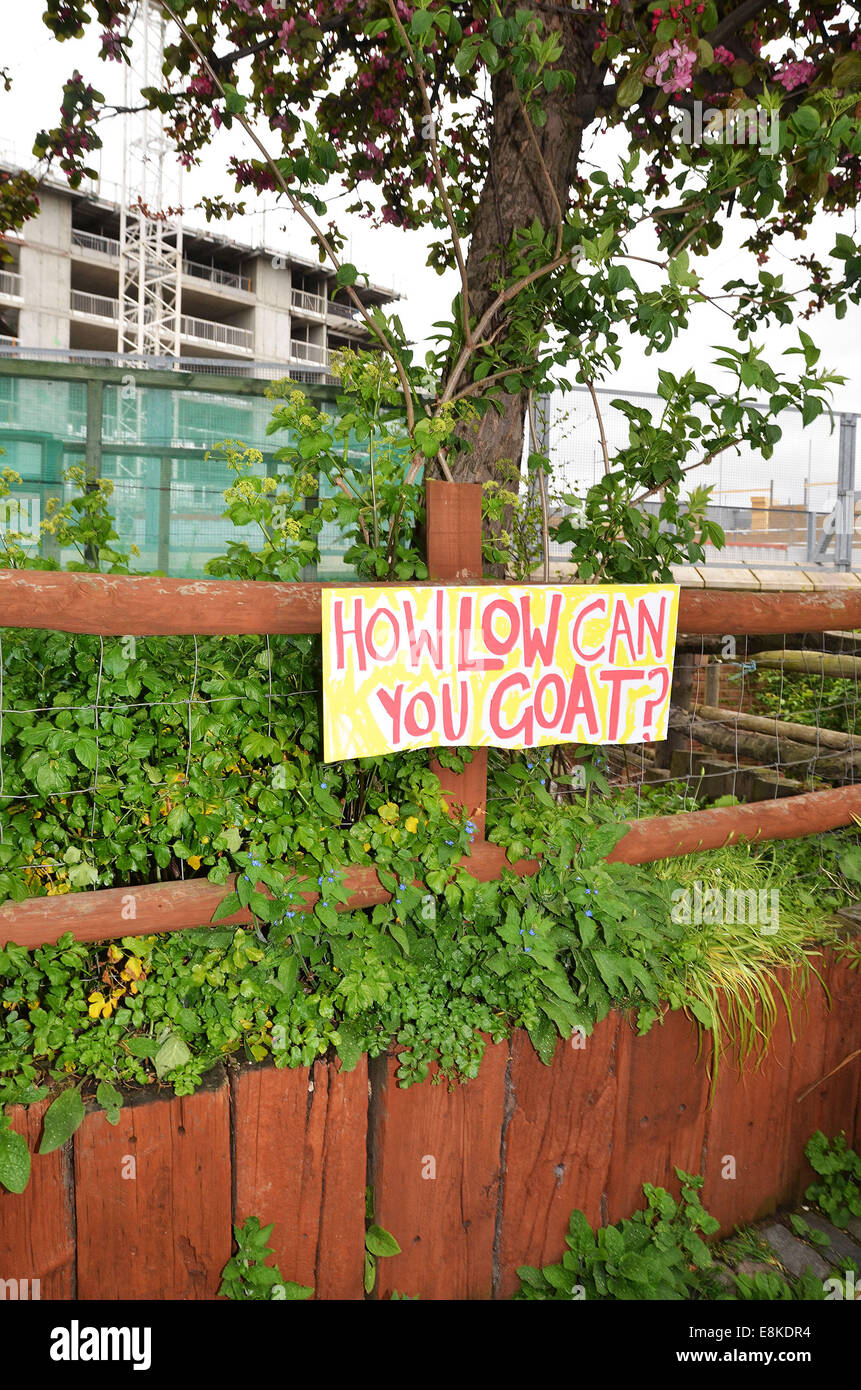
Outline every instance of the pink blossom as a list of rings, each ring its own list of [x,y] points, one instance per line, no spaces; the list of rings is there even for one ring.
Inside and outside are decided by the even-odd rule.
[[[734,65],[737,60],[735,55],[724,46],[719,45],[714,48],[714,56],[716,61],[724,66],[730,67]]]
[[[810,60],[805,59],[797,61],[788,62],[774,72],[775,79],[789,92],[800,86],[807,85],[812,81],[818,70],[816,64]]]
[[[667,93],[679,92],[690,87],[693,79],[693,70],[697,61],[696,51],[683,46],[677,39],[668,48],[657,54],[654,63],[645,69],[646,80],[653,82]],[[671,64],[675,65],[671,76],[665,76]]]
[[[118,36],[106,30],[101,36],[102,53],[102,57],[110,61],[122,61],[122,47]]]
[[[188,90],[193,93],[200,95],[208,95],[212,93],[212,82],[207,76],[200,74],[193,78],[189,84]]]
[[[288,20],[285,20],[280,29],[277,37],[277,41],[280,47],[286,50],[288,46],[288,41],[295,29],[296,21],[294,16]]]

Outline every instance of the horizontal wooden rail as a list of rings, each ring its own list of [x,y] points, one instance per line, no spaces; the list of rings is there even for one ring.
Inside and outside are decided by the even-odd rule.
[[[60,572],[1,570],[0,575],[0,626],[119,636],[168,635],[295,634],[320,632],[322,588],[344,586],[313,583],[286,584],[255,581],[194,580],[148,576],[121,576]],[[803,631],[852,630],[861,626],[861,585],[817,591],[680,590],[679,632],[702,635],[733,633],[772,634]]]
[[[40,897],[0,906],[0,947],[9,941],[30,948],[54,942],[68,931],[79,941],[95,941],[208,926],[220,901],[235,885],[234,877],[223,887],[205,879],[78,892],[64,897]],[[608,856],[609,861],[640,864],[715,848],[743,839],[751,842],[798,837],[842,826],[861,816],[861,785],[750,805],[717,808],[629,822],[627,832]],[[540,866],[538,860],[520,860],[510,865],[501,847],[481,840],[460,864],[481,882],[497,879],[506,868],[522,877],[534,875]],[[351,895],[341,910],[361,909],[391,900],[372,867],[356,867],[347,870],[344,881]],[[297,910],[311,912],[320,895],[308,890],[296,903]],[[245,909],[224,920],[223,925],[241,925],[251,921],[251,914]]]

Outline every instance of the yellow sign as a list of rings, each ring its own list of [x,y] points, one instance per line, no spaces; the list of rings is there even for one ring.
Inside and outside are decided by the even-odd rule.
[[[545,586],[498,587],[358,587],[323,589],[324,755],[326,762],[372,756],[410,748],[451,746],[524,748],[566,742],[585,744],[646,742],[666,738],[678,609],[677,585]]]

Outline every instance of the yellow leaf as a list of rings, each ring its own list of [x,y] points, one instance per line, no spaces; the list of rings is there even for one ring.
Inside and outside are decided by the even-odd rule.
[[[417,833],[418,825],[418,821],[417,817],[413,816],[407,818],[405,822],[406,831],[412,834]]]

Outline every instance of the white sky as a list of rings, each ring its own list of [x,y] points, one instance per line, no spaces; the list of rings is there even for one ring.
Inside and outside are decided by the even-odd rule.
[[[0,92],[0,157],[15,158],[32,168],[31,144],[38,128],[56,124],[62,82],[76,65],[109,99],[122,100],[122,73],[119,65],[97,61],[97,35],[60,45],[41,22],[42,0],[3,0],[4,40],[1,62],[12,71],[12,92]],[[437,235],[406,232],[387,226],[376,230],[356,216],[339,220],[352,237],[349,257],[376,283],[394,287],[405,297],[398,309],[405,329],[423,350],[433,321],[445,317],[458,284],[453,274],[441,278],[425,266],[425,247]],[[711,367],[711,344],[732,342],[729,320],[711,306],[697,307],[689,328],[668,354],[645,356],[642,338],[628,343],[619,372],[605,384],[619,390],[653,389],[660,366],[679,372],[694,364],[704,378],[718,385],[721,374]],[[834,394],[835,406],[846,410],[861,409],[861,310],[850,307],[846,319],[837,323],[831,310],[804,325],[822,349],[822,363],[842,372],[848,382]],[[279,213],[270,194],[251,216],[212,226],[235,239],[308,252],[306,235],[295,217]],[[249,151],[241,130],[221,133],[202,169],[186,176],[182,199],[187,209],[203,191],[236,196],[225,170],[228,153]],[[755,275],[755,261],[738,247],[752,226],[735,217],[720,249],[698,265],[708,291],[717,293],[727,279]],[[103,125],[102,178],[121,183],[119,120]],[[838,226],[836,218],[821,216],[804,247],[823,256],[832,245]],[[770,360],[777,361],[783,348],[798,344],[794,328],[768,331]],[[612,148],[620,148],[615,137],[598,136],[594,159],[611,175]],[[801,274],[779,254],[772,257],[769,269],[785,268],[790,286],[801,283]],[[629,262],[633,276],[645,286],[650,268]],[[841,218],[840,229],[854,233],[855,219]],[[186,220],[204,226],[203,213],[190,211]],[[792,372],[800,358],[787,358],[783,365]],[[337,217],[338,201],[331,202],[329,215]]]

